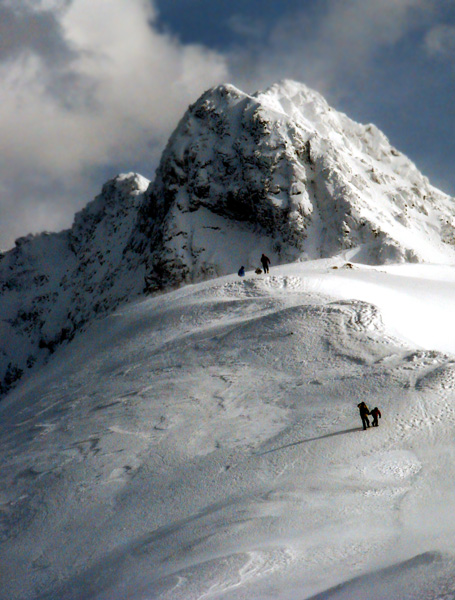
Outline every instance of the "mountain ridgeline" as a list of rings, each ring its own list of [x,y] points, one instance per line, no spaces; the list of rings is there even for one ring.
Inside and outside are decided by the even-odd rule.
[[[236,272],[240,265],[255,268],[262,251],[276,264],[332,256],[349,249],[351,260],[371,264],[408,261],[455,262],[455,205],[452,198],[434,188],[409,159],[395,149],[374,125],[360,125],[330,107],[318,93],[297,82],[286,81],[250,96],[230,85],[221,85],[206,92],[188,109],[169,140],[152,183],[136,173],[121,175],[103,185],[102,193],[77,214],[71,229],[58,233],[33,235],[18,239],[14,248],[0,256],[0,394],[4,395],[32,366],[43,363],[58,347],[95,318],[113,311],[118,305],[146,293],[153,293],[196,281]]]

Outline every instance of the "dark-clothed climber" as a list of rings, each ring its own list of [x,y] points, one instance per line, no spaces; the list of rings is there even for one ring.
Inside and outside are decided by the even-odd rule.
[[[260,258],[263,267],[264,273],[268,273],[269,271],[270,259],[264,254],[262,254],[261,259]]]
[[[370,412],[365,402],[362,402],[357,405],[359,409],[360,415],[362,422],[363,428],[365,431],[367,427],[370,427],[370,422],[369,424],[368,416]]]

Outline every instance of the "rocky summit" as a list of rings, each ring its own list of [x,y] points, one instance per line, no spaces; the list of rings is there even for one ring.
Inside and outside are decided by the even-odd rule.
[[[20,238],[13,249],[0,256],[0,335],[0,394],[5,394],[24,373],[39,364],[96,317],[113,311],[119,304],[138,296],[233,272],[243,265],[248,269],[258,266],[260,254],[265,251],[275,265],[345,253],[350,260],[370,264],[407,261],[445,263],[455,262],[455,205],[452,198],[434,188],[407,157],[400,153],[374,125],[360,125],[329,106],[321,95],[300,83],[286,81],[250,96],[230,85],[221,85],[206,92],[188,109],[166,146],[153,183],[134,173],[119,176],[104,185],[101,194],[76,216],[71,230]]]
[[[250,96],[226,84],[208,91],[188,110],[168,143],[154,182],[147,192],[139,230],[142,234],[137,248],[148,248],[153,258],[155,286],[160,287],[176,280],[189,281],[202,276],[232,272],[241,264],[256,265],[258,251],[264,249],[273,256],[273,264],[330,256],[351,248],[356,261],[372,264],[409,261],[453,261],[455,212],[452,198],[433,188],[412,162],[390,145],[386,137],[373,125],[361,125],[332,109],[320,95],[301,84],[287,81]]]

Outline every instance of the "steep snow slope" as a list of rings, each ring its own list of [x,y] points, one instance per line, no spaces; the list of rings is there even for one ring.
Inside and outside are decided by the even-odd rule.
[[[256,266],[263,251],[277,264],[329,256],[348,249],[357,262],[380,264],[392,261],[455,262],[454,239],[455,207],[452,199],[432,187],[409,160],[392,147],[384,136],[372,125],[360,125],[330,107],[320,95],[301,84],[286,81],[250,96],[227,84],[207,91],[186,113],[170,139],[153,184],[136,174],[121,175],[105,184],[101,194],[76,216],[72,230],[19,239],[14,249],[0,257],[0,396],[5,394],[13,384],[94,319],[109,312],[122,303],[141,294],[170,289],[179,285],[236,272],[242,264],[249,268]]]
[[[247,600],[389,598],[410,599],[451,598],[455,592],[453,458],[455,357],[436,350],[453,324],[437,318],[443,306],[454,312],[454,278],[451,268],[412,265],[397,267],[345,266],[342,258],[272,268],[270,276],[224,277],[121,307],[63,348],[32,378],[22,381],[0,405],[1,600],[189,600],[212,599]],[[419,338],[422,320],[418,312],[414,322],[399,318],[412,313],[417,300],[409,291],[427,288],[426,310],[433,318],[433,337],[425,349],[411,344]],[[362,432],[356,405],[362,399],[384,411],[379,428]],[[384,323],[378,308],[366,301],[373,292],[384,310]],[[398,340],[401,333],[412,341]]]

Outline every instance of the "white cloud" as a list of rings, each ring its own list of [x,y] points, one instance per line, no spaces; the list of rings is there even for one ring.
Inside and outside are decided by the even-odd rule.
[[[236,13],[229,17],[226,24],[234,33],[245,38],[245,39],[252,38],[258,40],[264,36],[265,31],[263,22],[259,19],[254,20],[249,17]]]
[[[455,51],[455,27],[442,24],[434,27],[427,32],[424,42],[426,50],[430,56],[434,57],[438,56],[443,57],[452,57]]]
[[[3,217],[0,223],[0,248],[10,246],[16,236],[25,234],[24,221],[18,213],[26,214],[34,230],[59,228],[70,224],[73,213],[92,198],[80,197],[88,189],[88,173],[112,165],[144,164],[148,155],[150,160],[150,176],[159,150],[188,105],[205,89],[227,78],[227,66],[221,56],[200,46],[185,46],[167,34],[161,33],[153,26],[156,15],[150,2],[143,0],[78,0],[70,2],[53,0],[4,2],[0,2],[0,10],[8,11],[19,31],[34,32],[33,43],[19,45],[11,37],[12,54],[5,46],[0,54],[0,73],[2,84],[0,92],[0,203]],[[42,28],[36,31],[36,23]]]
[[[334,90],[352,87],[354,81],[359,81],[373,74],[374,60],[383,49],[391,48],[420,24],[432,10],[432,0],[345,0],[329,0],[314,4],[312,11],[306,8],[283,19],[273,29],[267,47],[258,52],[254,45],[250,64],[241,55],[236,62],[236,70],[242,80],[247,81],[250,73],[254,73],[252,85],[256,86],[258,81],[265,80],[273,81],[287,77],[299,79],[323,92],[330,91],[333,99]]]

